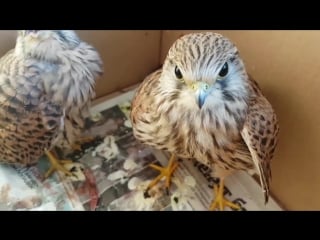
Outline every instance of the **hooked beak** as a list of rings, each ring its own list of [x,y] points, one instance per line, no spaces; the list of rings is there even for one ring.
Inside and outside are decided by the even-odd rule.
[[[207,83],[201,82],[196,82],[191,85],[191,89],[195,91],[196,95],[196,100],[199,107],[201,109],[210,91],[210,87]]]

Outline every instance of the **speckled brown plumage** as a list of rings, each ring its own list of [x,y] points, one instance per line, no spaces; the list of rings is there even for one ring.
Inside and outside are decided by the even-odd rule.
[[[235,45],[228,39],[219,34],[209,33],[197,33],[186,35],[178,39],[170,49],[162,69],[157,70],[146,78],[137,91],[132,103],[131,119],[135,137],[144,143],[159,149],[168,151],[182,158],[194,158],[213,169],[216,177],[223,179],[236,170],[255,171],[260,175],[262,185],[265,192],[265,200],[268,201],[269,191],[269,181],[271,176],[270,163],[276,146],[279,128],[275,113],[271,105],[263,95],[256,82],[249,78]]]
[[[44,30],[36,31],[19,31],[15,49],[11,50],[0,59],[0,162],[27,165],[36,163],[46,150],[50,150],[54,146],[67,142],[71,144],[75,137],[73,133],[77,132],[81,128],[83,119],[82,115],[94,94],[94,88],[96,77],[102,73],[102,62],[96,50],[86,43],[80,40],[75,32],[66,30],[48,31]]]

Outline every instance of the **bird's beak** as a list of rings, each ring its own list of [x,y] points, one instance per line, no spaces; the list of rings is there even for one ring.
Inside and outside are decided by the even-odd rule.
[[[190,88],[194,91],[195,91],[196,95],[196,100],[199,107],[201,109],[210,91],[210,87],[207,83],[201,82],[197,82],[192,84],[191,84]]]

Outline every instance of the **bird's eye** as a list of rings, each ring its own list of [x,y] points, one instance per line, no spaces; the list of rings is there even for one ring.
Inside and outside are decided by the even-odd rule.
[[[226,62],[221,69],[219,73],[219,77],[225,77],[228,73],[228,63]]]
[[[175,69],[175,74],[177,78],[181,80],[183,77],[181,72],[179,68],[176,66]]]

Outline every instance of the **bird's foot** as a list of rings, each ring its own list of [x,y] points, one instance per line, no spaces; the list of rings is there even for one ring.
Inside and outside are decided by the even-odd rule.
[[[166,177],[165,187],[166,187],[167,194],[169,194],[169,189],[171,182],[172,175],[173,173],[176,169],[179,163],[175,162],[175,158],[176,159],[175,155],[172,155],[169,161],[169,164],[165,168],[154,164],[150,164],[149,166],[154,169],[160,171],[160,175],[157,176],[148,186],[145,192],[145,197],[149,196],[148,191],[154,186],[164,177]]]
[[[65,175],[69,176],[73,176],[74,174],[70,171],[66,169],[63,165],[68,163],[72,163],[74,161],[68,160],[58,160],[50,151],[46,151],[45,153],[47,156],[51,164],[51,165],[48,171],[46,172],[44,177],[47,178],[52,175],[55,171],[60,171],[64,173]]]
[[[224,185],[223,181],[220,180],[220,182],[219,187],[215,185],[214,186],[214,193],[215,199],[212,203],[209,210],[213,210],[218,209],[221,211],[224,210],[225,207],[229,207],[238,210],[241,208],[238,205],[229,201],[225,198],[224,197],[223,191],[224,189]]]

